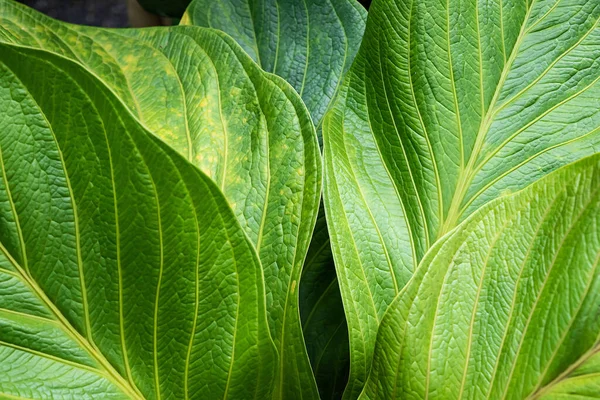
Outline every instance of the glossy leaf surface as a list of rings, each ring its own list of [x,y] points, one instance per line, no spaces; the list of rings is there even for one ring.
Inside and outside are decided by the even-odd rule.
[[[0,44],[0,102],[2,110],[0,144],[0,390],[2,398],[77,399],[93,396],[108,398],[267,398],[273,388],[277,357],[268,327],[261,265],[256,254],[221,192],[211,180],[140,125],[115,94],[78,64],[49,52]]]
[[[598,98],[600,71],[600,5],[595,0],[555,0],[449,1],[377,0],[371,5],[364,41],[335,104],[323,123],[326,180],[325,201],[339,278],[349,326],[355,387],[348,390],[355,398],[369,372],[371,356],[378,325],[388,305],[402,289],[426,252],[444,235],[490,200],[526,187],[555,169],[600,150],[600,105]]]
[[[521,192],[489,203],[448,235],[427,254],[413,278],[385,315],[379,332],[372,372],[361,399],[416,399],[439,398],[463,399],[588,398],[598,398],[600,382],[598,356],[600,349],[600,266],[600,157],[594,156],[557,171]]]
[[[296,1],[280,0],[193,0],[180,23],[214,28],[225,32],[237,41],[242,47],[264,70],[279,75],[292,85],[301,96],[312,116],[314,123],[318,126],[334,95],[344,74],[352,63],[360,44],[365,27],[366,11],[356,0],[300,0]]]
[[[261,67],[282,77],[300,93],[310,112],[316,126],[320,126],[321,120],[339,86],[342,78],[357,53],[365,25],[366,11],[354,0],[303,1],[267,0],[255,2],[246,0],[195,0],[190,5],[181,23],[215,28],[227,33],[239,43],[244,49]],[[330,398],[332,389],[336,394],[345,384],[347,372],[348,346],[342,318],[338,285],[334,272],[333,260],[328,242],[326,221],[324,217],[317,221],[315,233],[304,268],[310,272],[303,275],[300,288],[306,287],[305,294],[301,299],[301,312],[305,315],[320,316],[328,319],[328,323],[303,323],[313,369],[316,373],[322,397]],[[310,256],[319,253],[319,258]],[[335,337],[334,343],[328,341]]]
[[[60,23],[13,2],[1,1],[0,39],[47,50],[75,60],[84,65],[111,88],[148,128],[213,179],[223,192],[239,221],[258,252],[265,276],[268,316],[273,338],[281,355],[277,373],[279,394],[304,392],[308,398],[317,393],[303,339],[298,308],[298,283],[318,209],[321,183],[321,163],[316,135],[306,108],[294,90],[279,77],[261,71],[232,39],[217,31],[196,27],[182,27],[117,30],[91,28]]]

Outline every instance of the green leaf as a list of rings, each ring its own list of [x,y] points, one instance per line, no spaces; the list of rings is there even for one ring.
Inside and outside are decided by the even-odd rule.
[[[498,0],[490,1],[376,0],[371,6],[363,43],[336,101],[323,124],[325,168],[325,202],[334,253],[349,326],[352,355],[352,378],[357,387],[349,397],[355,397],[368,374],[376,331],[386,309],[406,283],[426,252],[442,237],[475,211],[495,198],[520,190],[560,167],[600,150],[599,80],[600,76],[600,8],[595,0]]]
[[[322,399],[334,399],[341,398],[348,379],[349,361],[349,347],[347,326],[333,260],[324,212],[321,208],[302,273],[300,284],[300,310],[303,330],[310,360]]]
[[[366,11],[354,0],[331,0],[323,1],[311,0],[293,1],[281,0],[252,2],[247,0],[195,0],[190,5],[181,23],[218,29],[230,35],[264,69],[280,76],[292,85],[302,97],[310,112],[315,125],[320,126],[323,116],[358,50],[365,27]],[[299,291],[306,291],[300,302],[301,314],[318,316],[316,320],[303,326],[312,366],[319,384],[321,396],[327,398],[339,394],[340,388],[345,384],[347,372],[348,347],[342,313],[331,251],[324,242],[329,240],[327,236],[321,236],[320,232],[327,233],[325,217],[317,221],[315,233],[304,268],[312,272],[303,275]],[[313,252],[321,255],[316,258],[310,257]],[[328,320],[326,324],[321,324],[322,317]]]
[[[600,382],[598,356],[600,349],[600,266],[600,157],[594,156],[559,170],[517,194],[491,202],[479,210],[432,248],[424,258],[413,278],[389,308],[381,325],[371,374],[361,399],[419,399],[436,398],[525,399],[575,398],[579,395],[597,399]]]
[[[533,398],[537,398],[547,400],[562,400],[572,398],[577,398],[596,399],[600,398],[600,345],[592,349],[589,354],[580,357],[579,363],[574,364],[554,379],[552,383],[539,390]]]
[[[14,2],[0,0],[0,39],[40,48],[68,57],[82,64],[109,86],[150,130],[212,178],[221,189],[260,256],[266,284],[268,317],[273,339],[281,356],[277,375],[279,395],[303,392],[306,397],[317,396],[317,391],[303,339],[298,307],[298,284],[318,210],[321,181],[321,162],[316,134],[306,108],[294,90],[279,77],[263,72],[231,38],[214,30],[190,26],[164,28],[113,30],[69,25],[53,20]]]
[[[49,52],[0,43],[0,102],[3,116],[0,120],[0,341],[0,396],[4,398],[77,399],[87,397],[148,399],[169,398],[266,398],[271,393],[277,356],[268,328],[262,271],[258,256],[220,191],[210,179],[140,125],[114,93],[78,64]]]
[[[314,122],[318,127],[338,87],[342,77],[352,63],[360,44],[365,27],[366,11],[356,0],[301,0],[297,1],[281,0],[193,0],[180,23],[214,28],[225,32],[238,42],[242,47],[264,70],[279,75],[292,85],[301,96],[310,112]]]

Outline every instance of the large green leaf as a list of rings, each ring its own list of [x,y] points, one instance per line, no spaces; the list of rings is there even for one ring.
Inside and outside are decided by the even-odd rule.
[[[371,374],[361,399],[416,399],[439,398],[449,399],[600,398],[600,365],[597,360],[600,346],[600,157],[595,156],[564,168],[541,180],[520,193],[491,202],[475,213],[437,245],[425,256],[414,277],[390,307],[381,325]]]
[[[239,43],[249,55],[265,69],[282,77],[300,93],[310,112],[315,125],[319,126],[323,116],[358,50],[365,27],[366,11],[354,0],[303,0],[299,1],[277,0],[195,0],[190,5],[181,23],[215,28],[227,33]],[[311,363],[316,374],[322,398],[329,398],[345,385],[347,370],[348,347],[343,319],[338,286],[328,239],[325,217],[318,219],[314,237],[304,269],[309,273],[303,274],[300,286],[301,296],[304,291],[300,304],[301,312],[306,316],[311,315],[311,322],[303,324]],[[322,323],[324,317],[328,323]]]
[[[257,1],[245,0],[193,0],[180,23],[214,28],[225,32],[235,39],[250,56],[265,70],[279,75],[292,85],[301,96],[307,106],[316,125],[318,126],[338,88],[342,77],[351,64],[358,50],[365,27],[366,11],[356,0],[261,0]]]
[[[0,0],[0,39],[47,50],[75,60],[82,64],[109,86],[150,130],[210,176],[220,187],[245,231],[258,251],[265,275],[268,317],[272,335],[281,357],[278,371],[278,394],[292,396],[302,391],[306,397],[318,396],[303,339],[298,308],[298,284],[318,210],[321,180],[321,162],[316,134],[306,108],[294,90],[279,77],[263,72],[231,38],[214,30],[196,27],[177,27],[134,30],[111,30],[70,25],[53,20],[14,2]]]
[[[336,101],[323,124],[325,166],[325,202],[339,278],[349,326],[352,354],[352,396],[356,396],[368,373],[376,330],[386,309],[405,284],[426,252],[436,241],[480,207],[499,196],[522,189],[557,168],[600,150],[600,135],[600,58],[600,4],[595,0],[498,0],[490,1],[376,0],[370,9],[364,41]]]
[[[258,256],[220,191],[210,179],[140,125],[114,94],[78,64],[49,52],[0,44],[0,238],[0,397],[49,399],[114,398],[247,398],[264,399],[271,394],[277,361],[275,348],[269,334],[262,271]]]

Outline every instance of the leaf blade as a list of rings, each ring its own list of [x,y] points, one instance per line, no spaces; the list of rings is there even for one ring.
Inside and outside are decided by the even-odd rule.
[[[367,237],[356,252],[362,258],[341,254],[350,252],[337,238],[333,243],[337,262],[352,267],[351,280],[341,284],[362,288],[358,292],[373,292],[376,306],[368,317],[381,316],[396,294],[379,287],[396,283],[400,289],[427,251],[456,226],[495,198],[523,189],[555,170],[598,151],[598,122],[595,105],[587,108],[597,89],[596,44],[598,9],[596,3],[585,1],[545,1],[449,2],[444,4],[403,0],[379,0],[372,5],[363,43],[337,99],[324,121],[325,169],[325,201],[329,219],[335,229],[348,229],[351,234],[363,234]],[[361,264],[383,275],[375,279],[356,279]],[[355,335],[350,338],[372,349],[372,340]],[[353,363],[369,368],[370,352]],[[390,219],[396,226],[388,239],[377,232],[390,232]],[[345,294],[345,304],[359,301]],[[375,254],[383,254],[387,248],[388,259],[376,258]],[[408,237],[411,243],[396,244]],[[335,195],[329,186],[337,186]],[[336,195],[340,200],[327,199]]]
[[[394,395],[415,398],[438,396],[489,398],[528,397],[575,364],[583,362],[596,352],[600,328],[593,320],[598,298],[593,288],[597,287],[599,250],[595,222],[598,204],[598,157],[591,157],[557,171],[521,192],[489,203],[451,233],[425,257],[414,278],[390,308],[381,326],[372,374],[361,398],[377,398]],[[532,227],[529,235],[523,235],[523,226]]]
[[[188,349],[188,339],[194,331],[192,359],[194,375],[189,390],[193,397],[200,391],[219,397],[260,397],[271,390],[272,372],[276,358],[267,323],[261,267],[254,250],[222,195],[210,180],[143,128],[111,91],[75,63],[47,52],[2,44],[2,68],[18,75],[19,81],[4,79],[3,100],[15,110],[5,122],[9,134],[0,139],[3,152],[3,187],[12,189],[19,224],[23,228],[28,270],[13,266],[70,335],[134,398],[176,394],[183,397],[185,353]],[[90,332],[86,330],[82,296],[75,286],[58,286],[73,279],[88,283]],[[43,184],[47,177],[62,170],[73,184],[71,193],[66,188],[66,179],[49,180],[64,189],[48,190]],[[77,265],[74,218],[80,218],[82,254],[83,265]],[[199,339],[202,335],[210,337],[215,329],[224,332],[219,343]],[[51,229],[63,228],[74,233],[47,235],[46,222]],[[194,313],[202,316],[203,325],[192,331]],[[236,337],[238,319],[245,326],[244,333]],[[27,192],[37,190],[36,202],[28,201]],[[14,124],[24,115],[29,117],[29,124]],[[63,207],[50,208],[52,195]],[[212,294],[201,298],[197,294],[197,287]],[[34,114],[21,114],[19,107],[28,107]],[[224,365],[228,368],[205,369],[206,362],[213,366]],[[234,279],[240,283],[223,287],[223,282]],[[47,216],[45,220],[31,218],[32,213]],[[61,389],[48,380],[48,390]],[[45,70],[43,78],[29,71]],[[180,293],[185,299],[173,299],[172,293]],[[48,154],[41,162],[27,161]],[[40,239],[56,244],[39,246]],[[236,269],[235,262],[246,265],[244,269]],[[76,204],[76,208],[65,208],[63,204]],[[18,126],[30,126],[33,131],[23,130]],[[13,84],[13,92],[5,90],[8,84]],[[195,279],[197,271],[201,271],[202,280]],[[66,112],[75,104],[75,113]],[[9,384],[2,390],[15,390]]]

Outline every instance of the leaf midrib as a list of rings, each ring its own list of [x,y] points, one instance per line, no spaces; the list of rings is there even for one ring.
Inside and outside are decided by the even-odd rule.
[[[501,91],[511,70],[513,64],[519,52],[520,47],[527,32],[527,23],[531,15],[531,12],[537,0],[533,0],[529,7],[521,25],[521,28],[508,60],[503,69],[491,102],[485,115],[480,124],[475,143],[467,164],[465,168],[461,170],[456,189],[453,196],[447,217],[442,224],[438,234],[438,240],[455,227],[458,223],[461,216],[461,206],[471,183],[475,176],[477,159],[478,159],[483,147],[485,137],[491,126]]]
[[[125,380],[99,351],[73,327],[63,314],[56,307],[41,288],[37,284],[33,278],[29,276],[7,250],[0,241],[0,250],[18,272],[20,278],[32,291],[45,306],[49,309],[65,332],[70,336],[104,369],[99,372],[105,372],[110,380],[114,384],[132,399],[137,400],[145,400],[130,383]]]

